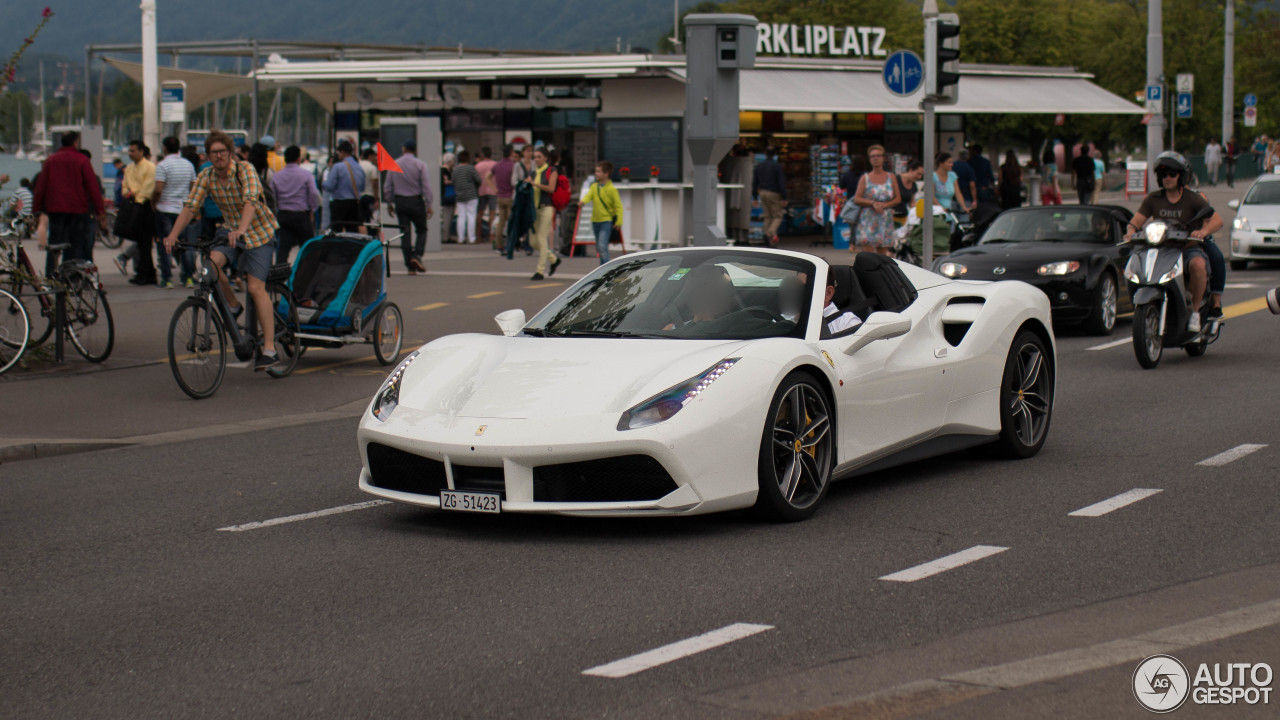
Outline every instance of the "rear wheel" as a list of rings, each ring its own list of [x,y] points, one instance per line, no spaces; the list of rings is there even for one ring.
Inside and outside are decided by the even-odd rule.
[[[52,334],[54,323],[54,318],[52,310],[52,296],[29,295],[24,298],[24,293],[40,292],[40,288],[27,284],[13,276],[13,280],[3,288],[8,291],[22,302],[26,309],[31,328],[30,346],[43,344]],[[42,302],[42,298],[50,298],[50,308],[46,311]]]
[[[1114,277],[1109,271],[1104,271],[1099,280],[1093,295],[1093,306],[1090,316],[1086,321],[1085,328],[1088,333],[1095,335],[1110,335],[1115,327],[1117,315],[1117,285]]]
[[[402,317],[398,307],[393,302],[385,302],[379,314],[373,336],[373,340],[376,358],[381,365],[391,365],[398,357],[403,344],[403,326]]]
[[[1024,330],[1015,337],[1007,358],[1000,391],[1001,433],[994,449],[1000,454],[1012,458],[1025,458],[1035,455],[1045,443],[1052,415],[1054,386],[1054,368],[1052,355],[1046,342],[1034,332]]]
[[[72,280],[71,289],[66,298],[66,325],[68,334],[77,351],[89,362],[102,363],[111,353],[114,342],[114,327],[112,314],[105,293],[88,277],[78,276]]]
[[[4,372],[17,363],[28,345],[30,337],[30,324],[28,314],[24,306],[18,298],[0,289],[0,373]]]
[[[300,340],[297,336],[299,325],[299,319],[296,305],[292,294],[286,286],[273,283],[267,287],[273,312],[274,326],[274,341],[279,360],[275,365],[267,369],[267,374],[274,378],[283,378],[292,373],[302,353]]]
[[[1141,306],[1136,309],[1133,322],[1133,344],[1136,356],[1141,366],[1146,369],[1152,369],[1156,367],[1161,359],[1163,348],[1163,342],[1160,326],[1160,308],[1158,304],[1153,303]]]
[[[830,404],[824,391],[809,374],[795,373],[784,380],[771,401],[762,437],[758,463],[759,494],[755,508],[766,516],[781,521],[798,521],[813,515],[828,489],[833,465],[835,446],[833,420]]]
[[[182,390],[192,398],[199,399],[209,397],[217,390],[225,374],[226,362],[226,342],[221,319],[208,301],[201,298],[189,298],[183,302],[175,312],[170,325],[168,337],[169,364],[176,381]]]

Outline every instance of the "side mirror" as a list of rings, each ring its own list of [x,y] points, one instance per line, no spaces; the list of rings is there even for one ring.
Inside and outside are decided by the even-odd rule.
[[[502,312],[495,316],[495,320],[499,326],[504,335],[510,337],[519,334],[527,322],[525,312],[521,309],[513,309]]]
[[[1238,210],[1241,204],[1239,199],[1233,199],[1228,202],[1228,207],[1234,210]]]
[[[844,354],[851,355],[875,341],[902,336],[909,332],[912,326],[912,319],[899,313],[877,312],[871,315],[855,333],[848,345],[844,349]]]

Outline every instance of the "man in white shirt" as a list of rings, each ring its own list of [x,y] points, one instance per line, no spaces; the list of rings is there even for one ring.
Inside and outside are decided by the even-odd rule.
[[[156,234],[160,239],[168,235],[182,209],[195,177],[195,169],[189,161],[180,156],[180,141],[172,135],[162,140],[165,157],[155,168],[155,189],[153,195],[156,200],[155,211]],[[156,247],[160,275],[159,286],[166,288],[173,288],[170,252],[159,242]],[[194,273],[194,257],[182,266],[183,282],[190,282]]]
[[[1223,150],[1221,145],[1216,137],[1212,137],[1206,146],[1204,154],[1204,160],[1208,176],[1209,184],[1215,186],[1217,181],[1219,168],[1223,165]]]
[[[863,322],[854,312],[847,311],[841,312],[832,301],[836,290],[836,281],[833,274],[829,271],[827,275],[827,282],[825,291],[823,316],[829,331],[833,334],[840,334],[857,327]]]

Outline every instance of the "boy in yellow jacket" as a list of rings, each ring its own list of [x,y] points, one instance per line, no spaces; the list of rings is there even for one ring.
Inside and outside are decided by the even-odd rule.
[[[590,202],[592,206],[591,220],[594,234],[596,238],[597,252],[601,264],[609,262],[609,244],[613,228],[620,227],[623,216],[623,206],[618,192],[610,179],[613,168],[612,162],[604,161],[597,164],[595,168],[595,180],[582,197],[580,202]]]

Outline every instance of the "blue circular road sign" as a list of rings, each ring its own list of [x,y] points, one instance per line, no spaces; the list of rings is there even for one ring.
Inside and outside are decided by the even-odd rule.
[[[1244,97],[1244,106],[1249,107],[1255,107],[1257,104],[1257,98],[1255,94],[1246,94]]]
[[[901,50],[893,53],[886,59],[883,69],[882,77],[887,88],[891,93],[900,96],[909,96],[919,91],[923,83],[923,65],[919,56],[910,51]]]

